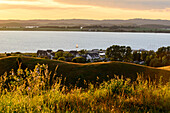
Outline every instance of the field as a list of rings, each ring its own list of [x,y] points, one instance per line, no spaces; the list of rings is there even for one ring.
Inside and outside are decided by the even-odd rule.
[[[143,66],[129,63],[121,62],[110,62],[92,63],[82,64],[76,63],[66,62],[54,60],[42,59],[38,58],[22,57],[6,57],[0,59],[0,75],[5,74],[3,73],[8,72],[12,69],[17,70],[19,66],[18,65],[18,60],[21,64],[22,61],[22,69],[30,68],[28,69],[34,69],[34,67],[37,63],[42,64],[47,64],[49,68],[53,75],[53,73],[56,67],[58,66],[56,78],[62,75],[63,78],[67,77],[65,85],[69,86],[71,83],[71,85],[75,85],[78,79],[81,78],[80,82],[76,85],[80,86],[84,86],[84,84],[82,84],[82,81],[85,80],[88,82],[96,82],[96,78],[99,77],[99,82],[101,82],[104,80],[108,80],[115,77],[113,76],[115,75],[119,75],[119,76],[123,75],[126,78],[131,78],[132,80],[136,80],[138,74],[141,74],[146,79],[156,80],[158,82],[160,77],[162,76],[162,80],[164,84],[165,83],[169,81],[170,77],[170,71],[161,69],[153,68],[147,66]]]
[[[7,69],[7,66],[4,62],[8,63],[9,68],[17,66],[17,61],[22,61],[24,66],[32,68],[31,70],[27,69],[23,70],[21,65],[17,68],[17,73],[12,70],[11,72],[0,77],[0,111],[9,113],[14,112],[48,112],[69,113],[80,112],[84,113],[103,112],[112,112],[116,113],[123,112],[164,112],[169,112],[170,104],[170,91],[169,87],[170,83],[160,81],[156,83],[150,81],[152,80],[147,80],[140,75],[136,76],[136,80],[132,80],[126,77],[132,77],[132,79],[134,75],[131,71],[137,72],[139,69],[148,68],[147,71],[154,72],[158,74],[164,72],[162,80],[164,77],[169,78],[169,71],[167,71],[130,64],[117,62],[105,63],[81,64],[76,64],[57,61],[45,60],[46,59],[24,58],[11,57],[7,58],[1,59],[0,65],[1,65],[0,69],[5,69],[2,65],[3,62]],[[63,74],[68,74],[68,78],[73,79],[73,81],[75,76],[87,78],[92,80],[93,78],[97,81],[92,84],[89,82],[88,87],[84,88],[75,86],[73,87],[63,86],[62,81],[62,77],[54,77],[59,73],[66,72]],[[107,72],[112,70],[126,73],[129,75],[124,75],[125,78],[116,76],[116,75],[109,80],[106,80],[101,83],[97,82],[104,76],[99,76],[95,79],[97,72],[97,68],[99,72],[103,71]],[[37,62],[42,63],[49,64],[49,68],[47,65],[41,65],[39,64],[34,66]],[[87,84],[86,80],[82,81],[79,79],[78,81],[84,82],[82,84]],[[60,66],[55,69],[51,69],[58,65]],[[53,70],[54,74],[52,74],[49,70]],[[91,69],[95,70],[95,74]],[[129,69],[130,75],[127,73]],[[91,77],[93,73],[95,77]],[[108,78],[110,76],[104,75]],[[67,82],[66,80],[64,77],[64,81]],[[113,67],[110,69],[109,66]],[[109,68],[108,70],[105,69]]]
[[[160,69],[169,70],[170,72],[170,66],[165,66],[163,67],[158,68]]]

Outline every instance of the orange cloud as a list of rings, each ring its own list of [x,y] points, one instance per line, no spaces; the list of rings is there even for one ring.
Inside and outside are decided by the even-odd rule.
[[[55,6],[57,7],[51,6],[46,7],[44,6],[30,5],[19,5],[11,4],[13,5],[9,4],[0,4],[0,8],[1,10],[12,9],[20,9],[35,10],[53,10],[60,9],[64,10],[71,9],[82,9],[87,7],[59,7]]]
[[[152,5],[153,0],[100,0],[50,0],[0,0],[0,19],[68,19],[72,18],[81,19],[121,19],[140,18],[161,19],[170,19],[170,14],[169,16],[170,8],[165,8],[168,6],[169,0],[162,0],[163,2],[159,0],[155,0],[155,1]],[[155,4],[158,4],[160,2],[163,4],[159,6]],[[144,4],[148,3],[148,5]],[[166,2],[167,4],[164,3]],[[153,6],[151,7],[148,6]]]
[[[9,1],[7,2],[14,1],[32,1],[30,2],[35,1],[40,1],[38,0],[3,0],[5,1]]]
[[[103,7],[116,8],[125,9],[142,10],[160,9],[163,9],[170,8],[170,0],[55,0],[53,1],[67,4],[82,5],[89,5]]]

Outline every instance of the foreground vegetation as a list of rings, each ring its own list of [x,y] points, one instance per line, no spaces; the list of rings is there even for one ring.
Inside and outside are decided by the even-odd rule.
[[[78,86],[82,86],[83,80],[85,80],[88,82],[97,82],[96,79],[98,75],[100,78],[99,82],[101,83],[104,79],[105,81],[109,80],[107,77],[108,74],[110,78],[113,78],[115,74],[116,75],[120,75],[118,76],[124,75],[124,78],[131,78],[132,81],[136,80],[137,76],[137,73],[142,74],[143,74],[143,77],[146,78],[150,77],[152,79],[150,80],[155,80],[159,83],[159,79],[162,75],[162,79],[163,83],[167,83],[170,78],[170,71],[161,69],[153,68],[146,66],[139,65],[131,63],[119,62],[120,61],[107,62],[87,63],[85,64],[75,63],[60,61],[45,59],[38,58],[22,57],[8,57],[4,58],[1,58],[0,61],[0,75],[4,74],[6,72],[10,72],[11,69],[14,69],[15,73],[18,68],[18,62],[22,62],[22,69],[30,68],[32,71],[37,63],[42,64],[47,64],[49,67],[49,71],[53,71],[51,72],[53,73],[57,65],[59,67],[57,71],[57,77],[61,75],[62,75],[64,79],[66,76],[66,84],[64,84],[68,86],[71,84],[75,84],[78,79],[81,78],[82,78],[79,83]]]
[[[92,112],[169,112],[170,95],[169,82],[162,86],[161,78],[158,84],[149,80],[144,79],[139,74],[137,78],[133,83],[130,79],[124,79],[117,76],[108,81],[104,81],[104,82],[100,84],[97,82],[93,84],[88,83],[88,88],[83,88],[75,86],[74,88],[63,86],[61,82],[62,77],[55,78],[57,71],[56,67],[54,74],[51,76],[50,72],[47,65],[39,65],[38,63],[32,71],[28,69],[22,70],[20,66],[16,74],[13,69],[9,74],[5,73],[0,79],[0,111],[3,112],[85,112],[83,113]],[[84,79],[84,84],[87,84],[87,83]],[[101,78],[97,77],[97,81]]]

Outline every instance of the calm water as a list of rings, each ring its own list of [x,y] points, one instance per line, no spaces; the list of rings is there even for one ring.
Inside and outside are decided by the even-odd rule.
[[[110,32],[66,32],[46,31],[0,31],[0,52],[18,52],[16,51],[23,52],[35,52],[39,49],[51,49],[55,51],[59,49],[68,50],[76,50],[76,44],[80,45],[79,46],[78,50],[83,49],[105,49],[110,46],[113,45],[120,45],[131,46],[133,50],[134,49],[139,49],[156,50],[160,47],[165,46],[170,46],[170,34],[156,33],[122,33],[116,32],[118,33]]]

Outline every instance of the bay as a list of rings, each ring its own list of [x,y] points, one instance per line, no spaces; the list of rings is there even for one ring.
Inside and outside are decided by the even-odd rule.
[[[9,52],[35,52],[38,50],[45,50],[50,49],[54,51],[58,51],[56,50],[61,49],[68,51],[69,50],[73,50],[88,49],[86,50],[95,49],[106,49],[111,46],[114,45],[129,46],[133,49],[141,49],[152,50],[156,51],[159,47],[166,46],[170,46],[170,34],[166,33],[140,33],[120,32],[83,32],[63,31],[0,31],[0,53]],[[79,48],[76,48],[76,44],[78,44]]]

